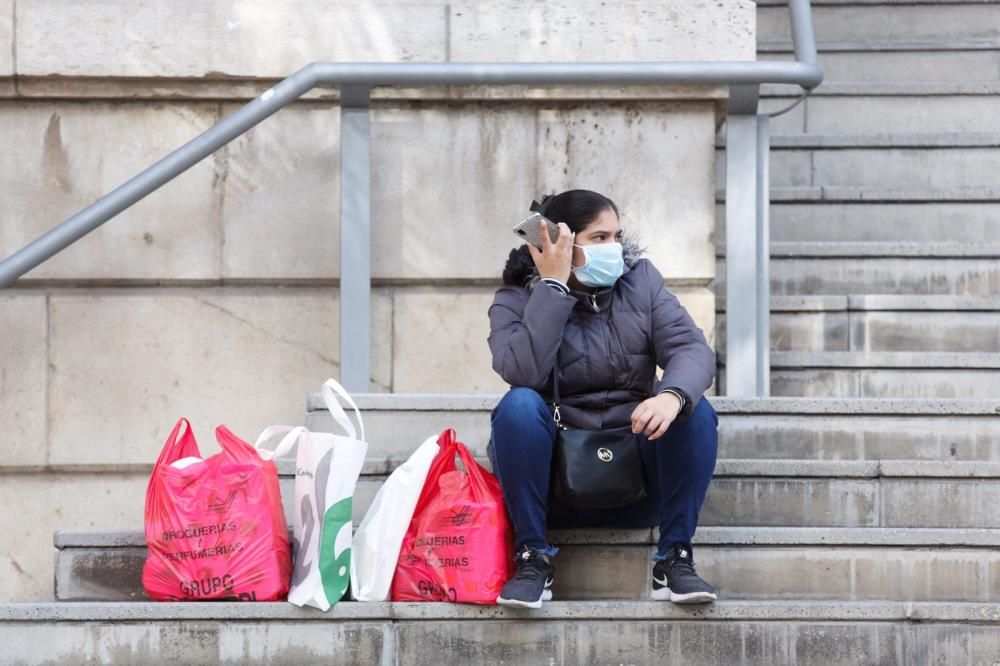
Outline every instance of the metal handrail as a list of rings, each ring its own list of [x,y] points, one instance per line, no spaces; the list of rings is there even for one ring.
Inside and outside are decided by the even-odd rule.
[[[816,49],[809,0],[788,0],[796,61],[792,62],[765,61],[743,62],[601,63],[312,63],[289,76],[229,116],[46,233],[0,263],[0,288],[11,286],[15,280],[137,202],[279,110],[316,87],[340,87],[342,108],[368,109],[370,89],[377,86],[492,85],[726,85],[739,92],[741,113],[747,113],[745,100],[751,99],[751,110],[754,114],[760,84],[793,84],[807,91],[819,86],[824,74],[816,62]],[[369,226],[366,210],[363,227]],[[363,185],[367,193],[366,176]]]
[[[479,64],[457,63],[313,63],[301,69],[223,120],[12,255],[0,262],[0,288],[9,286],[19,277],[64,249],[274,113],[318,86],[528,85],[610,84],[615,85],[759,85],[767,83],[799,85],[807,91],[819,85],[824,74],[816,62],[816,51],[809,0],[789,0],[796,62],[647,63],[493,63]]]

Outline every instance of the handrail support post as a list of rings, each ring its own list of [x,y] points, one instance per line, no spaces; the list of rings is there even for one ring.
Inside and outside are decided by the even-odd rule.
[[[767,264],[767,250],[762,248],[761,211],[759,205],[762,189],[766,188],[766,164],[762,167],[760,154],[760,117],[758,113],[759,88],[755,86],[731,86],[726,124],[726,176],[725,199],[726,251],[726,338],[725,393],[729,396],[754,397],[762,394],[761,383],[765,371],[762,364],[761,349],[767,347],[768,341],[761,341],[762,332],[768,325],[759,300],[761,289],[759,281],[762,264]]]
[[[756,356],[757,384],[756,396],[761,397],[770,397],[770,307],[769,246],[770,242],[769,223],[769,215],[770,193],[769,189],[770,125],[770,117],[766,114],[758,114],[757,118],[756,173],[757,182],[756,195],[757,271],[756,275],[757,333],[757,352]]]
[[[367,393],[370,387],[371,271],[371,145],[370,88],[366,86],[343,86],[341,90],[340,123],[340,240],[340,350],[341,382],[349,392]]]

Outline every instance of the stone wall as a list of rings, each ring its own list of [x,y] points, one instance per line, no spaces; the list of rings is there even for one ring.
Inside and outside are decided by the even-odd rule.
[[[140,523],[146,470],[177,416],[190,417],[207,454],[214,450],[210,429],[223,421],[248,439],[269,423],[302,422],[305,394],[339,371],[339,124],[337,91],[317,91],[255,128],[0,294],[0,410],[8,424],[0,448],[0,502],[25,508],[0,517],[0,600],[51,596],[51,532],[58,527],[133,527]],[[6,256],[310,61],[519,61],[754,60],[754,4],[748,0],[631,2],[409,1],[363,3],[171,0],[165,2],[0,0],[0,250]],[[707,286],[714,276],[714,136],[725,104],[725,90],[712,88],[378,89],[373,94],[373,390],[403,392],[500,393],[505,387],[489,368],[486,311],[513,240],[509,231],[538,194],[579,186],[606,192],[620,204],[624,226],[639,233],[669,284],[712,338],[715,300]]]

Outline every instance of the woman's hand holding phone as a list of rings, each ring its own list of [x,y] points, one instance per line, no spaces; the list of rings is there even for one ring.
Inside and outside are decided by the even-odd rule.
[[[541,250],[529,243],[528,248],[539,273],[540,277],[557,279],[564,284],[568,282],[572,268],[573,246],[575,234],[571,233],[568,225],[562,222],[558,224],[559,236],[554,244],[551,240],[544,221],[540,222],[542,246]]]

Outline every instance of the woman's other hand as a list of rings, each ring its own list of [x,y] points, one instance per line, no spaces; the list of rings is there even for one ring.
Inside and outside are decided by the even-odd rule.
[[[547,228],[544,221],[540,223],[542,244],[541,250],[529,243],[528,247],[540,277],[557,279],[564,284],[568,282],[572,268],[573,244],[575,236],[565,223],[558,223],[559,233],[557,241],[552,242]]]
[[[631,415],[633,433],[646,435],[649,440],[655,440],[665,434],[670,424],[674,421],[681,409],[680,399],[672,393],[665,392],[641,402]]]

